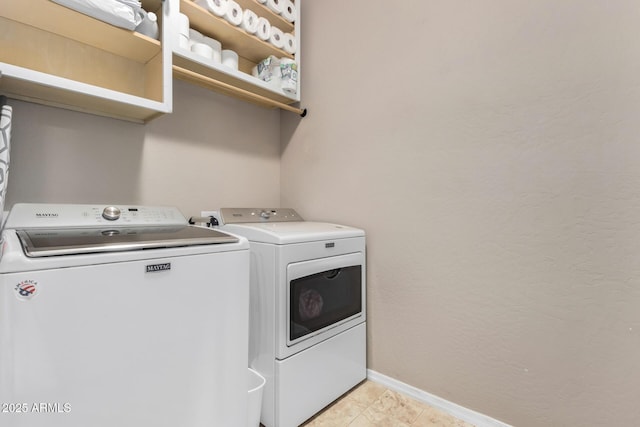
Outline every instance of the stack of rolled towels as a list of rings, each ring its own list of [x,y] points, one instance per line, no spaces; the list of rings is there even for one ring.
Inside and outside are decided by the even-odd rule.
[[[190,28],[189,17],[181,13],[179,15],[179,46],[183,49],[189,50],[194,53],[206,59],[211,60],[215,63],[219,63],[233,69],[238,69],[238,53],[230,49],[222,49],[222,42],[202,34],[194,29]]]
[[[264,4],[271,10],[275,13],[281,15],[285,19],[290,22],[295,22],[295,18],[297,13],[295,5],[291,0],[258,0],[259,3]]]
[[[240,27],[246,32],[256,36],[262,40],[270,42],[274,47],[285,50],[288,53],[295,54],[297,50],[297,43],[294,35],[290,33],[286,33],[275,26],[272,26],[269,20],[263,17],[258,16],[254,11],[248,9],[244,10],[233,0],[195,0],[195,3],[201,6],[213,14],[226,20],[232,25]],[[264,4],[275,13],[279,14],[284,18],[290,22],[294,22],[297,15],[295,4],[290,0],[257,0]]]

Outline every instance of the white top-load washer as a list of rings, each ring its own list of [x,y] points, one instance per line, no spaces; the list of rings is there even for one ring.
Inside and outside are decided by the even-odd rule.
[[[261,422],[267,427],[291,427],[298,426],[354,386],[366,378],[366,325],[365,234],[363,230],[342,225],[304,220],[292,209],[222,208],[220,212],[221,230],[246,238],[250,241],[251,263],[249,364],[266,378],[261,416]]]
[[[246,426],[247,406],[249,247],[247,240],[214,230],[190,226],[175,207],[19,204],[12,208],[3,233],[4,242],[0,270],[0,425],[8,427],[179,427]]]

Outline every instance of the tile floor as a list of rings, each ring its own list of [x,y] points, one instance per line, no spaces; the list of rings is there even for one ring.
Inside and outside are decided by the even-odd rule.
[[[428,405],[371,381],[366,380],[340,398],[323,411],[305,423],[302,427],[425,427],[429,426],[440,427],[474,427],[470,424],[457,419],[450,415]]]

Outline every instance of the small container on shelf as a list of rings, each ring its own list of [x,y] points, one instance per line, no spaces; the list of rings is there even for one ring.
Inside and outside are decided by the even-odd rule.
[[[238,55],[235,51],[227,49],[226,50],[222,50],[222,63],[223,65],[233,69],[238,70]]]
[[[144,17],[141,23],[136,27],[135,31],[157,40],[159,37],[159,30],[156,13],[143,11],[144,13]]]

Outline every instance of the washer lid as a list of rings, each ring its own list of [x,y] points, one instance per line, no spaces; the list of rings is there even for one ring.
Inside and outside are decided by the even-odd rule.
[[[297,222],[249,223],[235,224],[227,224],[222,227],[222,230],[237,234],[245,237],[250,241],[277,244],[286,244],[357,237],[364,237],[365,233],[363,230],[351,227],[336,224],[328,223],[305,221],[299,221]]]
[[[16,231],[25,253],[29,257],[37,257],[94,253],[127,251],[147,249],[153,249],[238,242],[238,238],[212,229],[198,227],[186,225],[186,226],[141,227],[133,228],[122,227],[105,229],[90,228],[36,229],[22,229]]]

